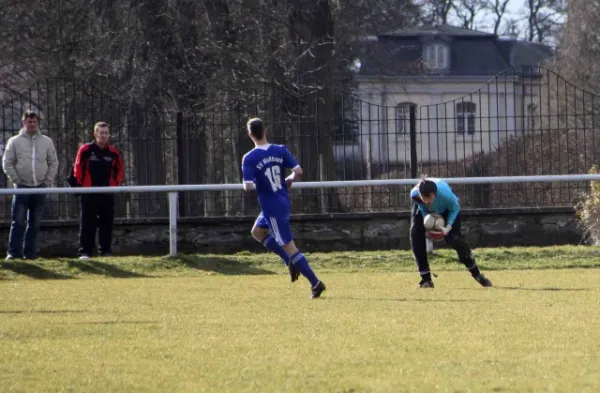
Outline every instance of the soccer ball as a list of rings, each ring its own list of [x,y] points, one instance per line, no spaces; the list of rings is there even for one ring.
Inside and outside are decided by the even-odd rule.
[[[425,229],[428,231],[440,231],[445,225],[445,221],[443,217],[441,215],[433,213],[434,214],[429,214],[425,216],[423,221]]]

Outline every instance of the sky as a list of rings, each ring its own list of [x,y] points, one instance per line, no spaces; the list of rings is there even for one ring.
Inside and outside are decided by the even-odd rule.
[[[527,23],[524,17],[527,13],[526,8],[526,0],[510,0],[507,8],[507,12],[503,19],[519,18],[522,19],[519,23],[521,31],[525,31],[527,27]],[[487,31],[484,27],[486,25],[491,25],[493,20],[492,14],[486,17],[482,14],[478,18],[478,24],[475,29]],[[452,21],[455,23],[457,21]]]

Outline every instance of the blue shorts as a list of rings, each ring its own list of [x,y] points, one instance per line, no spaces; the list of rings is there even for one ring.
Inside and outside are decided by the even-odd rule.
[[[255,222],[254,226],[261,228],[268,228],[271,234],[276,240],[279,245],[284,245],[290,243],[293,239],[291,227],[290,222],[290,216],[286,214],[285,216],[265,216],[262,211],[257,218]]]

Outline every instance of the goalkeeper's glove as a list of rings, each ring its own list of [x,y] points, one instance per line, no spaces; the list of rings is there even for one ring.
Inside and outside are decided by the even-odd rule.
[[[443,232],[439,231],[429,231],[427,232],[426,233],[426,237],[430,239],[435,241],[437,240],[441,240],[445,237],[444,236]]]
[[[447,236],[450,231],[451,231],[452,227],[451,225],[447,225],[447,226],[441,228],[441,230],[445,237],[446,236]]]

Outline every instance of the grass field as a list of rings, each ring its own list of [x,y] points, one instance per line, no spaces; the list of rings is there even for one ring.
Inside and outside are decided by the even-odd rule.
[[[444,249],[432,259],[432,270],[438,274],[435,290],[416,289],[418,278],[411,255],[406,251],[314,254],[308,256],[328,288],[321,299],[308,301],[310,291],[305,280],[291,285],[285,270],[275,257],[266,254],[190,255],[174,259],[134,257],[91,260],[40,260],[33,263],[3,263],[0,272],[0,392],[430,392],[600,392],[600,248],[589,247],[477,249],[479,264],[496,286],[482,289]]]

